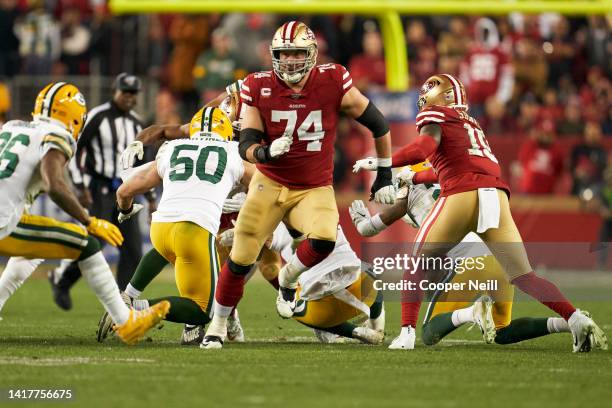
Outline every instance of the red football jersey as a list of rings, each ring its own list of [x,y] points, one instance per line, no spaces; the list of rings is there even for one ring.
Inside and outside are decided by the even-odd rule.
[[[498,88],[503,66],[509,63],[509,59],[506,53],[500,47],[489,50],[477,46],[470,49],[466,59],[469,80],[468,85],[468,93],[470,96],[470,102],[477,104],[482,104],[490,97],[496,94]]]
[[[326,64],[314,66],[303,89],[298,94],[292,90],[271,71],[252,73],[244,81],[241,91],[242,103],[258,108],[264,125],[264,144],[268,144],[287,133],[293,135],[293,144],[288,152],[276,159],[264,164],[258,163],[257,168],[268,177],[291,189],[313,188],[333,184],[333,163],[336,129],[342,97],[352,88],[352,78],[343,66],[336,64]]]
[[[442,190],[441,194],[445,196],[485,187],[494,187],[504,189],[509,193],[509,187],[501,178],[501,171],[497,159],[493,154],[486,140],[484,133],[476,120],[471,117],[463,110],[440,106],[433,106],[425,109],[417,115],[416,120],[417,131],[427,124],[438,124],[442,130],[442,135],[438,148],[428,159],[437,175]]]

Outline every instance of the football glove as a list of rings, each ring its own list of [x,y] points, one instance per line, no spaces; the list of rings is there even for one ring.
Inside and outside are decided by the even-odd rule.
[[[136,156],[140,161],[143,157],[144,152],[143,147],[143,143],[137,140],[132,142],[131,142],[121,154],[120,158],[120,162],[123,168],[123,169],[127,169],[133,166],[136,160]]]
[[[357,173],[362,169],[371,171],[375,171],[377,168],[377,163],[378,161],[376,157],[366,157],[368,158],[357,160],[355,163],[353,167],[353,173]]]
[[[292,135],[283,135],[283,136],[275,140],[270,144],[269,151],[271,158],[275,158],[288,152],[289,151],[293,141]]]
[[[94,217],[90,217],[90,222],[87,226],[87,231],[91,234],[99,238],[116,247],[122,244],[124,239],[119,229],[113,224],[105,220]]]
[[[413,179],[416,173],[417,172],[414,172],[410,166],[407,166],[399,172],[396,176],[400,188],[406,186],[414,185],[413,184]]]
[[[219,245],[223,246],[224,247],[230,247],[233,245],[234,235],[234,228],[233,228],[223,231],[219,236]]]
[[[359,200],[354,200],[349,208],[349,212],[351,219],[359,234],[366,237],[370,237],[375,235],[386,228],[386,226],[382,221],[379,214],[376,214],[373,218],[370,214],[368,209],[363,201]]]
[[[393,204],[395,200],[395,189],[392,182],[392,176],[391,167],[378,167],[377,175],[375,180],[372,186],[371,191],[370,200],[374,199],[375,202],[382,204]]]
[[[240,192],[236,194],[231,198],[228,198],[224,201],[222,209],[222,213],[231,213],[238,212],[246,200],[246,193]]]
[[[121,223],[129,219],[140,211],[144,207],[142,204],[134,203],[127,213],[124,212],[120,209],[118,216],[118,222]]]

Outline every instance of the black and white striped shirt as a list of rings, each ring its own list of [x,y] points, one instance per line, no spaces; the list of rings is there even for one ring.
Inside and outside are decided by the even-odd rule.
[[[109,180],[120,177],[121,167],[119,161],[120,155],[142,129],[142,120],[134,111],[124,112],[117,107],[115,103],[111,101],[95,107],[88,113],[88,117],[77,143],[76,163],[80,170],[94,178]],[[77,174],[72,173],[76,185],[82,183]]]

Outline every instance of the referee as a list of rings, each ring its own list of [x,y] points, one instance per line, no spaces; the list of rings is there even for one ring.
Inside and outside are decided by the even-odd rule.
[[[119,159],[121,153],[135,138],[142,128],[142,121],[133,110],[137,101],[137,95],[141,88],[141,80],[136,76],[123,73],[116,77],[113,87],[114,93],[112,100],[94,108],[89,112],[88,117],[77,143],[76,159],[71,164],[71,174],[81,202],[89,210],[91,215],[115,223],[120,229],[125,239],[123,244],[119,249],[119,260],[117,270],[117,282],[120,289],[124,290],[131,278],[142,256],[142,242],[140,229],[137,216],[119,224],[117,223],[116,191],[121,184]],[[66,268],[60,267],[52,271],[49,277],[52,286],[55,303],[62,309],[69,310],[72,306],[69,290],[81,276],[76,262],[71,262]],[[156,204],[154,192],[145,193],[149,206],[149,215],[156,210]]]

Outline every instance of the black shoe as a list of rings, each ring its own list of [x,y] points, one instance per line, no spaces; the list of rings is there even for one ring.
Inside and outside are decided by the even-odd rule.
[[[48,275],[48,276],[52,291],[53,299],[57,306],[62,309],[67,311],[72,309],[72,302],[69,288],[59,286],[55,281],[55,275],[54,270],[51,270]]]
[[[197,345],[202,343],[205,334],[204,330],[204,326],[200,325],[191,325],[185,324],[183,332],[181,338],[181,345]]]

